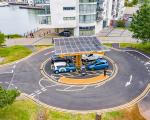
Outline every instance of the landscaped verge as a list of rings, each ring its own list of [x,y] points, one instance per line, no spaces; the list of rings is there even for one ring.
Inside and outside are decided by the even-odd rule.
[[[29,49],[23,46],[17,46],[19,45],[15,46],[3,48],[0,48],[0,57],[3,58],[4,58],[2,62],[0,62],[0,64],[3,64],[12,62],[18,60],[27,56],[33,52]]]
[[[38,120],[39,118],[43,118],[43,120],[95,120],[96,116],[96,114],[95,113],[87,114],[74,114],[63,112],[53,110],[46,108],[45,108],[42,106],[37,105],[36,103],[31,100],[27,99],[22,99],[20,100],[16,100],[13,104],[2,109],[0,109],[0,120]],[[108,112],[102,114],[102,119],[100,120],[144,120],[144,118],[140,115],[139,110],[137,105],[136,105],[129,108],[118,111]]]
[[[126,47],[134,48],[148,54],[150,54],[150,42],[146,42],[148,43],[120,43],[120,48],[128,48]]]

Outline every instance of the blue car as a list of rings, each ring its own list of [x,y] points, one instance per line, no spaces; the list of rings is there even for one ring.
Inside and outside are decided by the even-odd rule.
[[[108,60],[102,59],[98,59],[92,63],[88,64],[86,68],[88,69],[86,70],[94,70],[107,69],[109,66],[108,62],[106,61]]]
[[[60,73],[72,72],[76,71],[76,68],[74,64],[73,63],[61,62],[54,62],[52,69],[53,69],[53,72],[57,74]]]

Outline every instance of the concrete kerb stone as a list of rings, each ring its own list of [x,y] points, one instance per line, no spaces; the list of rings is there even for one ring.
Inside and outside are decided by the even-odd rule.
[[[18,60],[8,63],[0,65],[0,69],[2,67],[8,66],[13,64],[18,63],[27,59],[41,52],[50,48],[51,48],[51,46],[47,48],[45,48],[43,49],[29,55],[24,58],[23,58],[19,60]]]
[[[76,114],[80,114],[78,113],[82,114],[95,113],[102,113],[106,112],[115,111],[123,109],[130,107],[134,105],[143,99],[150,91],[150,84],[148,84],[148,85],[144,91],[137,97],[131,101],[125,104],[115,107],[106,109],[94,110],[69,110],[65,109],[52,106],[46,104],[36,99],[25,93],[23,93],[21,94],[30,99],[31,99],[39,105],[41,105],[47,108],[57,111],[71,113]]]
[[[112,74],[109,78],[105,79],[102,81],[95,83],[91,84],[87,84],[81,85],[79,86],[90,85],[97,85],[98,84],[107,82],[111,80],[115,77],[118,72],[118,68],[116,64],[113,60],[106,56],[103,57],[107,59],[112,63],[113,67],[113,69],[114,69]],[[50,77],[46,72],[44,69],[45,68],[45,64],[51,59],[49,57],[47,60],[43,62],[40,68],[42,75],[49,80],[57,84],[67,85],[70,86],[71,84],[68,85],[68,84],[57,82]]]

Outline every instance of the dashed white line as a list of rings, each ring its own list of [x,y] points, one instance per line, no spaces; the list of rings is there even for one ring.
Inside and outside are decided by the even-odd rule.
[[[44,87],[40,90],[44,91],[48,90]]]

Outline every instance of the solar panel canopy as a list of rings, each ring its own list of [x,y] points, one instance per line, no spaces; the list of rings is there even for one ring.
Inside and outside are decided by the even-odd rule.
[[[84,53],[96,52],[100,51],[104,51],[106,50],[102,45],[99,40],[95,37],[70,37],[66,38],[56,38],[54,39],[55,51],[55,55],[71,54]]]

